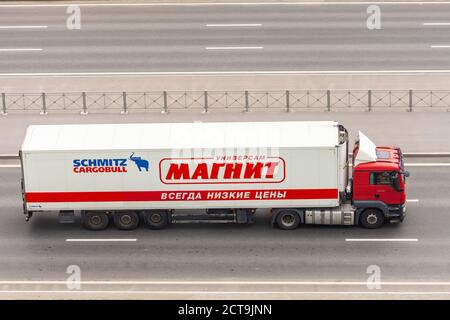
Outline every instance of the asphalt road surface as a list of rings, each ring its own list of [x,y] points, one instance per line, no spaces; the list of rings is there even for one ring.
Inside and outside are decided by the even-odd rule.
[[[143,228],[130,232],[118,231],[113,227],[101,232],[92,232],[82,229],[79,223],[68,225],[59,224],[55,214],[36,215],[27,224],[22,214],[19,182],[20,168],[0,166],[0,258],[0,298],[201,298],[263,299],[292,298],[390,298],[450,298],[450,241],[449,188],[450,170],[449,159],[418,159],[407,159],[411,176],[408,180],[408,216],[403,224],[387,226],[378,230],[368,230],[355,227],[306,226],[291,232],[270,228],[266,210],[258,212],[255,224],[250,226],[224,225],[175,225],[165,230],[155,231]],[[403,111],[395,113],[256,113],[244,114],[238,119],[247,121],[264,120],[316,120],[335,119],[345,124],[353,135],[360,129],[380,144],[398,144],[407,152],[449,151],[447,113],[408,113]],[[237,119],[237,114],[217,113],[206,114],[184,113],[174,113],[166,115],[151,114],[109,115],[8,115],[2,119],[2,153],[16,153],[23,137],[25,126],[30,123],[78,123],[164,121],[220,121]],[[65,285],[69,275],[65,272],[70,265],[80,266],[82,283],[79,289],[71,290]],[[381,289],[368,289],[367,284],[369,266],[379,267],[381,272]]]
[[[250,226],[226,225],[176,225],[158,231],[142,228],[129,232],[116,230],[112,226],[105,231],[95,232],[82,229],[79,223],[59,225],[56,216],[48,213],[34,216],[27,224],[22,214],[19,183],[20,168],[0,168],[0,204],[2,216],[0,233],[0,297],[23,296],[41,296],[80,297],[84,296],[153,298],[158,297],[212,298],[237,297],[281,298],[292,297],[314,298],[333,297],[388,297],[396,294],[414,297],[422,295],[443,298],[450,298],[450,216],[447,209],[450,205],[448,181],[450,177],[450,167],[412,167],[408,168],[411,174],[408,184],[408,214],[403,224],[388,225],[378,230],[368,230],[356,227],[305,226],[293,231],[284,231],[271,228],[265,211],[258,212],[255,224]],[[70,290],[66,288],[67,268],[72,265],[80,267],[82,284],[80,290]],[[381,270],[381,289],[367,289],[367,267],[375,265]],[[387,241],[375,241],[369,239],[384,239]]]
[[[73,73],[110,73],[195,72],[309,72],[351,72],[372,71],[381,72],[430,71],[450,71],[450,41],[448,36],[450,31],[450,4],[408,4],[381,4],[381,30],[369,30],[366,25],[368,4],[218,5],[161,5],[81,6],[81,30],[70,30],[65,26],[69,15],[64,4],[44,6],[0,6],[0,74]]]

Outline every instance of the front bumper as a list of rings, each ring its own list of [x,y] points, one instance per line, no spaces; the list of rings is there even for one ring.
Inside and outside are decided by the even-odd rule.
[[[389,211],[386,216],[386,217],[388,220],[388,221],[393,223],[396,222],[401,222],[405,219],[406,215],[406,204],[400,204],[398,205],[389,205]]]

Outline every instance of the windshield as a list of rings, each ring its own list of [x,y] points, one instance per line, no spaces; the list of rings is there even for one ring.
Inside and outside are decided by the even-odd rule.
[[[410,176],[408,175],[410,174],[406,172],[404,164],[404,157],[402,152],[400,148],[397,148],[399,156],[400,171],[401,177],[403,181],[403,183],[406,183],[406,177]]]
[[[404,159],[403,154],[400,148],[397,149],[399,154],[400,168],[401,172],[403,173],[405,172],[404,163]]]

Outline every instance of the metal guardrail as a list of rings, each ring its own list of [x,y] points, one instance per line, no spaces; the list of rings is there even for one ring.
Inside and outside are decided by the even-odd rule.
[[[355,110],[374,111],[380,109],[402,110],[411,112],[420,109],[437,109],[450,111],[450,91],[410,90],[284,90],[280,91],[173,91],[151,92],[82,92],[50,93],[1,93],[0,113],[4,115],[14,112],[37,111],[44,115],[50,112],[74,111],[86,114],[93,112],[119,111],[124,114],[136,111],[155,111],[165,113],[182,110],[196,110],[204,112],[227,109],[244,111],[271,110],[293,111],[299,110],[334,111],[346,109]]]

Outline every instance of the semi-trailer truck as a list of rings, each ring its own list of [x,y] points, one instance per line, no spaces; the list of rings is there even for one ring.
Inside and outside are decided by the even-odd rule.
[[[344,126],[332,121],[303,122],[289,121],[281,122],[156,123],[146,124],[34,125],[28,127],[19,155],[21,160],[23,209],[27,222],[33,214],[49,211],[58,213],[61,222],[74,222],[76,214],[81,214],[82,225],[89,230],[103,230],[111,224],[122,230],[132,230],[143,224],[152,229],[161,229],[172,223],[252,223],[256,209],[269,209],[271,224],[285,230],[295,229],[302,224],[359,225],[366,228],[377,228],[388,222],[402,222],[406,214],[406,178],[409,174],[404,168],[403,156],[400,148],[391,146],[377,146],[360,132],[350,157],[348,132]]]

